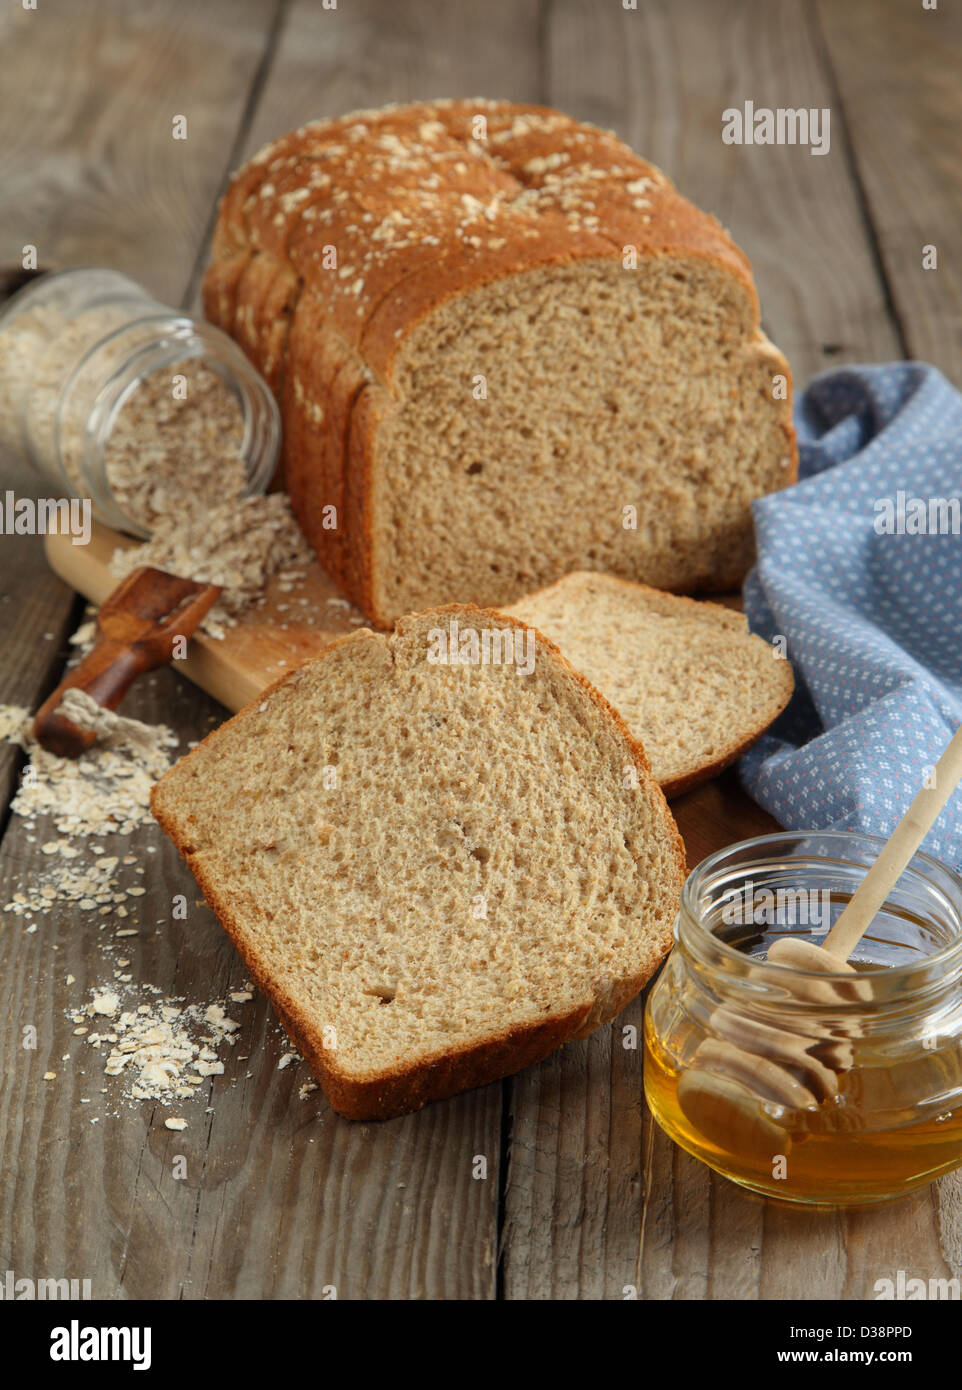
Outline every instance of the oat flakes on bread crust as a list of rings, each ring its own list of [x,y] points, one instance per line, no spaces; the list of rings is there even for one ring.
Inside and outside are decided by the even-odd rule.
[[[362,629],[337,641],[214,732],[164,777],[154,790],[153,812],[179,849],[259,986],[266,992],[336,1111],[355,1119],[385,1118],[514,1072],[614,1017],[648,980],[667,951],[685,867],[678,831],[640,748],[611,707],[543,636],[494,612],[454,605],[404,619],[390,636]],[[479,630],[513,628],[535,644],[534,673],[527,677],[506,666],[441,666],[426,660],[429,633],[452,622]],[[337,768],[337,788],[322,785],[330,767]]]
[[[205,286],[205,313],[240,342],[280,397],[285,437],[284,474],[296,513],[323,565],[376,624],[387,628],[399,614],[454,600],[499,606],[573,569],[599,569],[675,591],[734,589],[752,558],[751,498],[794,482],[796,463],[789,365],[763,335],[749,263],[719,223],[684,199],[665,176],[611,134],[547,108],[475,99],[390,107],[306,125],[269,145],[235,175],[223,199]],[[638,509],[636,526],[623,524],[627,505]],[[487,385],[483,400],[472,393],[480,373]]]

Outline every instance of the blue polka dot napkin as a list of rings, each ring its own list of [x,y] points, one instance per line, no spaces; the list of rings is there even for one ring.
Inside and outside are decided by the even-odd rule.
[[[845,367],[816,377],[796,405],[800,453],[799,484],[753,503],[759,560],[743,589],[750,628],[769,639],[783,636],[796,674],[797,692],[785,713],[739,765],[748,792],[786,828],[862,830],[888,836],[962,719],[962,547],[957,510],[962,493],[962,397],[935,368],[921,363]],[[922,848],[962,870],[962,787],[939,817]]]

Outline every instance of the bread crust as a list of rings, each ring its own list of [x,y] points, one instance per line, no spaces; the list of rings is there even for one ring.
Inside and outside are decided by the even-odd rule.
[[[379,608],[372,497],[378,420],[392,406],[395,362],[408,337],[427,316],[460,294],[534,269],[592,260],[620,260],[627,243],[642,257],[700,258],[720,267],[743,288],[759,345],[788,383],[786,401],[773,403],[786,439],[782,485],[795,480],[797,465],[788,364],[760,333],[758,301],[748,261],[718,222],[683,198],[664,175],[611,134],[547,108],[475,99],[388,107],[306,125],[268,146],[235,175],[222,201],[203,293],[207,317],[233,335],[281,393],[284,430],[283,476],[302,529],[329,573],[376,624],[388,628],[396,615]],[[320,507],[346,497],[336,530],[324,526]],[[287,353],[288,323],[292,343],[313,339],[321,366],[310,351]],[[330,412],[319,441],[310,398]],[[729,588],[742,574],[724,573],[710,583]],[[488,124],[484,142],[473,138],[479,116]],[[336,361],[349,374],[347,385],[329,365]],[[735,568],[744,571],[745,555],[732,553]],[[336,248],[337,269],[324,262]],[[303,334],[301,318],[315,328]]]
[[[151,793],[151,811],[189,866],[208,903],[241,956],[254,982],[271,1001],[291,1041],[307,1062],[333,1109],[348,1119],[380,1120],[415,1111],[430,1101],[442,1099],[514,1073],[543,1058],[567,1041],[586,1036],[615,1016],[638,994],[660,965],[671,946],[671,926],[653,943],[650,961],[633,976],[607,982],[607,988],[582,1005],[531,1024],[505,1028],[467,1046],[438,1053],[407,1067],[395,1067],[373,1076],[351,1075],[338,1066],[336,1054],[326,1050],[310,1019],[287,989],[274,980],[217,884],[198,859],[190,840],[188,817],[178,816],[166,797],[172,774],[221,738],[230,726],[242,720],[271,694],[303,674],[303,666],[281,678],[203,740],[157,783]],[[549,639],[532,627],[537,647],[559,665],[585,693],[624,744],[627,755],[638,771],[639,781],[661,813],[661,823],[673,860],[675,897],[679,897],[686,873],[685,848],[664,797],[652,775],[643,749],[605,697],[580,674]],[[454,603],[429,611],[440,619],[465,617],[527,629],[531,626],[492,610]],[[385,636],[362,629],[337,638],[306,665],[324,662],[336,648],[365,637]]]

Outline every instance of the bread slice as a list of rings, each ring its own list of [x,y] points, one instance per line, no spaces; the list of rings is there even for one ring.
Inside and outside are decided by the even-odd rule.
[[[403,619],[390,636],[363,629],[338,640],[219,728],[168,772],[153,790],[152,811],[188,862],[202,890],[339,1114],[358,1119],[387,1118],[516,1071],[615,1016],[648,980],[668,950],[684,871],[684,850],[666,802],[623,721],[544,636],[494,612],[454,605]],[[444,645],[462,659],[446,665]]]
[[[683,198],[665,175],[609,133],[547,108],[476,99],[397,106],[307,124],[270,144],[234,175],[221,206],[203,295],[207,317],[236,338],[278,394],[283,420],[285,481],[297,518],[325,568],[374,623],[387,628],[400,615],[454,600],[498,607],[574,569],[593,569],[680,592],[736,587],[753,559],[751,499],[794,482],[797,462],[789,365],[763,333],[749,262],[718,222]]]
[[[749,633],[744,615],[718,605],[682,598],[599,573],[574,573],[502,610],[507,614],[540,629],[611,702],[644,748],[653,773],[666,795],[676,795],[717,774],[750,747],[786,706],[795,688],[791,665],[760,638]]]

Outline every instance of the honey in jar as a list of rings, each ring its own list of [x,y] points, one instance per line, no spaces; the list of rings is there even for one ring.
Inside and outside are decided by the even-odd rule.
[[[800,972],[765,960],[770,944],[786,935],[820,944],[852,896],[883,843],[874,836],[841,832],[793,832],[742,842],[708,858],[689,877],[682,896],[672,955],[650,994],[645,1017],[645,1090],[652,1114],[674,1141],[723,1175],[757,1192],[786,1201],[831,1205],[876,1202],[904,1194],[962,1164],[962,881],[953,871],[922,853],[914,857],[852,956],[858,984],[806,991]],[[726,1056],[719,1044],[731,1038],[734,1023],[742,1065],[739,1074],[714,1073],[704,1057]],[[785,1097],[804,1092],[814,1074],[831,1076],[832,1085],[802,1105]],[[780,1058],[765,1040],[790,1035],[795,1047]],[[789,1084],[780,1088],[771,1066],[781,1067]]]

